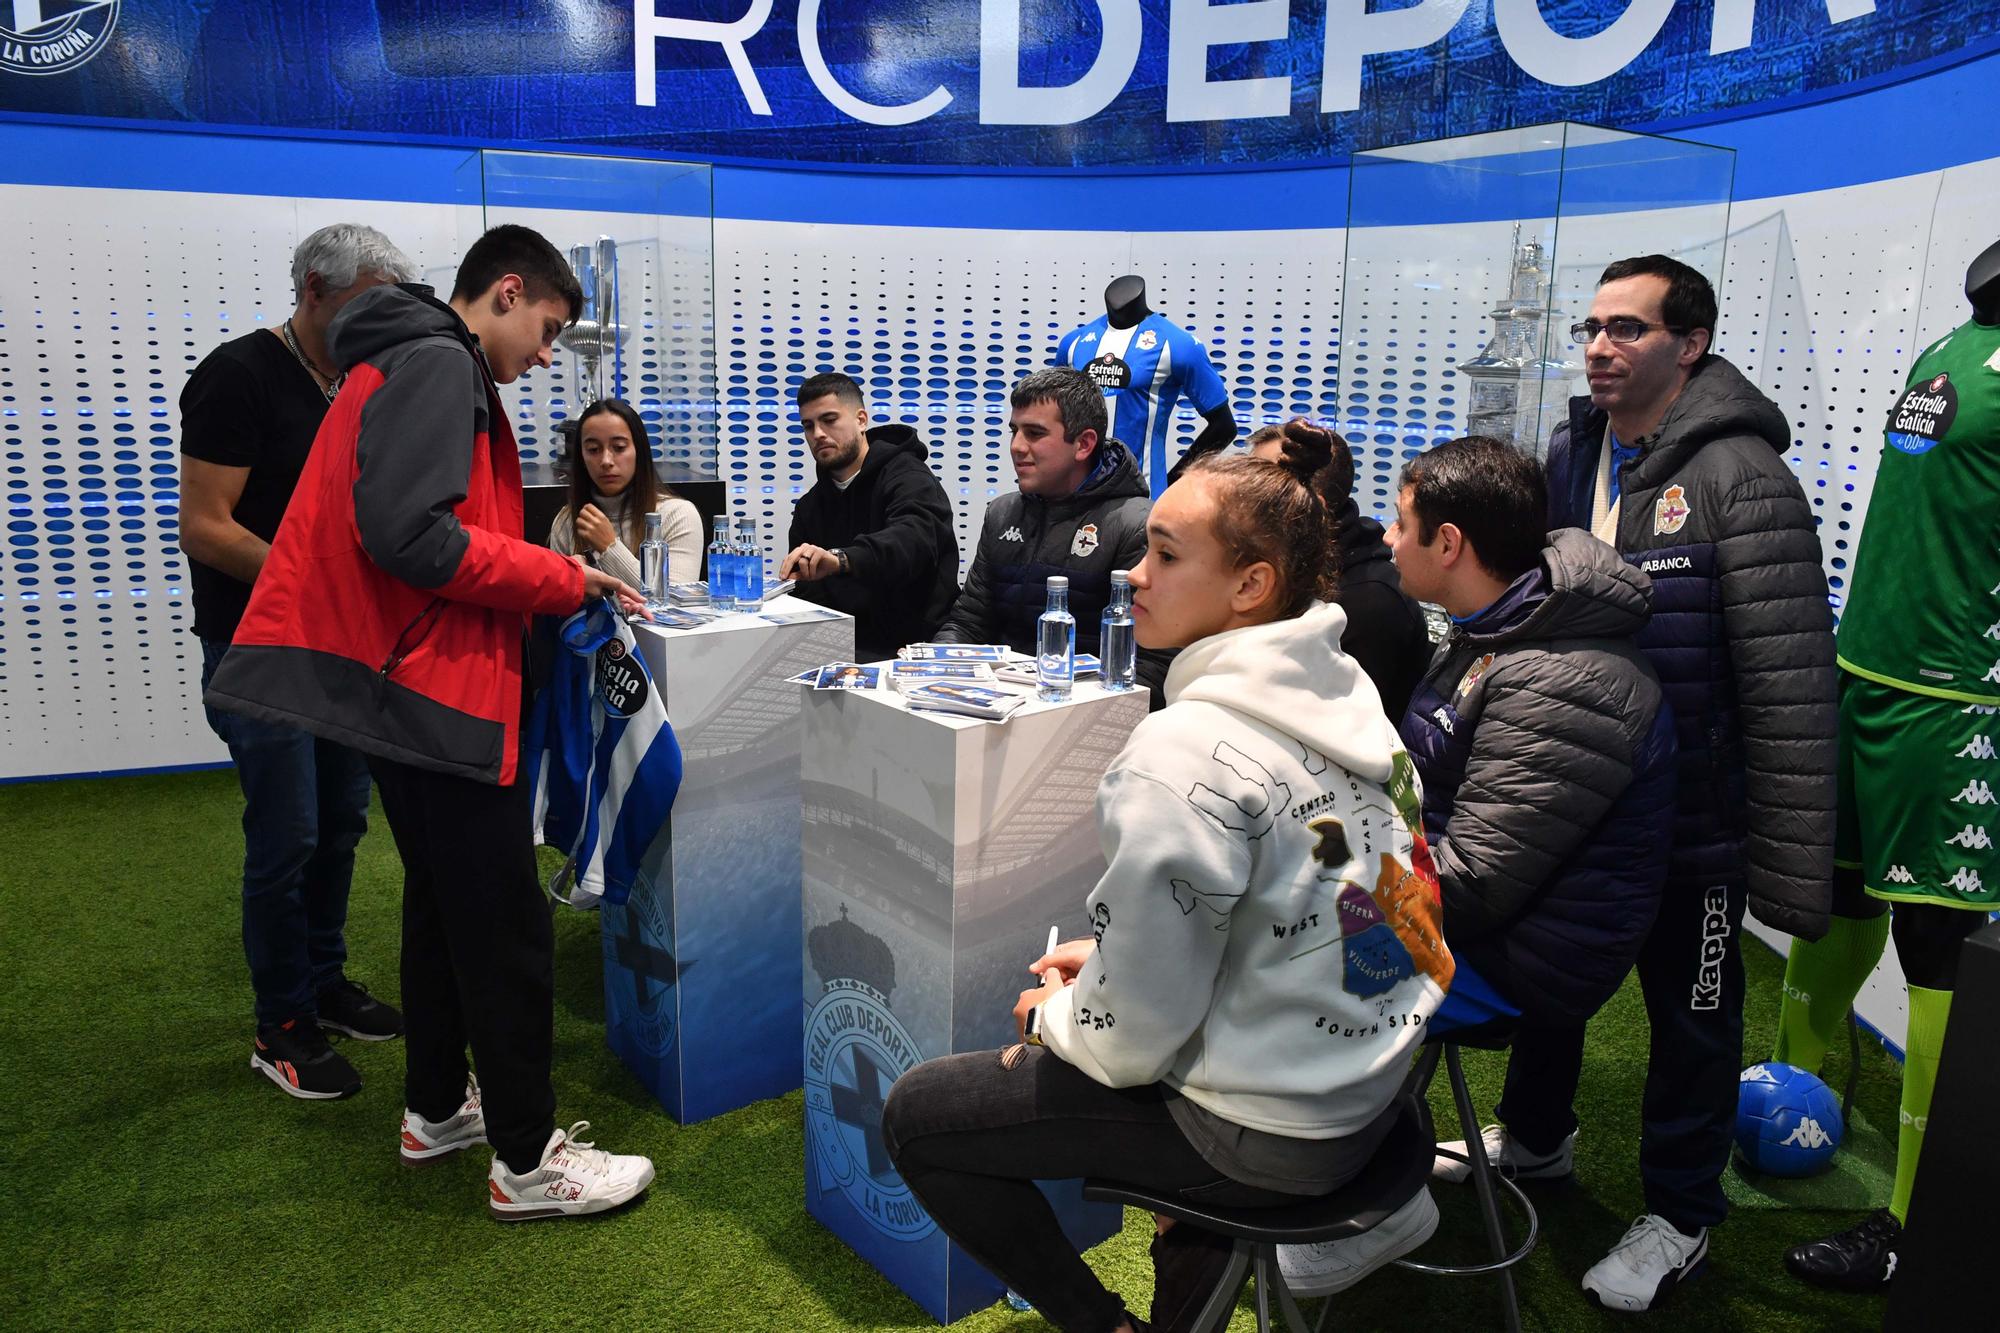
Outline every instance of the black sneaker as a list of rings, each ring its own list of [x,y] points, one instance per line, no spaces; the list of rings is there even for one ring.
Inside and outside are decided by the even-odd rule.
[[[1903,1228],[1888,1209],[1879,1209],[1850,1229],[1826,1238],[1796,1246],[1785,1253],[1785,1265],[1792,1274],[1806,1281],[1837,1290],[1864,1292],[1885,1290],[1891,1283],[1896,1269]]]
[[[303,1099],[342,1099],[360,1091],[361,1079],[352,1065],[331,1048],[319,1026],[306,1019],[294,1019],[276,1027],[259,1028],[249,1065],[291,1096]]]
[[[372,996],[365,986],[342,976],[318,992],[316,1001],[319,1025],[361,1041],[385,1041],[404,1035],[404,1022],[399,1011]]]
[[[1154,1237],[1150,1247],[1154,1276],[1154,1293],[1145,1327],[1168,1333],[1190,1329],[1231,1263],[1235,1246],[1233,1240],[1182,1221]]]

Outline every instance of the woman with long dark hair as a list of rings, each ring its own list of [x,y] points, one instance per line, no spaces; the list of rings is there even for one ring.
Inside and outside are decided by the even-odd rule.
[[[581,554],[634,589],[643,587],[638,552],[645,535],[645,516],[657,512],[662,516],[663,537],[667,545],[669,578],[676,583],[700,578],[703,524],[695,507],[658,480],[653,463],[650,438],[639,415],[626,401],[614,398],[595,401],[584,410],[570,439],[568,502],[555,518],[549,537],[550,548],[565,554]]]

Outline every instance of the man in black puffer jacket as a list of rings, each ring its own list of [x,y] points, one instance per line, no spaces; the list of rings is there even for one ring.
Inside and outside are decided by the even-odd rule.
[[[1681,755],[1673,849],[1660,916],[1638,965],[1653,1031],[1640,1156],[1648,1211],[1584,1280],[1585,1293],[1607,1309],[1647,1310],[1705,1258],[1709,1229],[1727,1214],[1721,1179],[1730,1154],[1741,1064],[1743,977],[1738,938],[1745,905],[1771,926],[1811,940],[1828,929],[1834,829],[1837,696],[1832,622],[1814,516],[1784,454],[1792,442],[1784,413],[1729,363],[1710,353],[1717,303],[1707,279],[1683,263],[1658,255],[1620,261],[1605,270],[1582,333],[1591,392],[1556,433],[1549,454],[1550,526],[1591,529],[1654,580],[1653,616],[1638,637],[1676,714]],[[1574,1084],[1581,1048],[1543,1047],[1528,1054],[1548,1078]]]
[[[1146,554],[1145,526],[1151,507],[1149,488],[1124,444],[1104,437],[1107,421],[1102,391],[1080,372],[1054,367],[1029,374],[1013,389],[1010,451],[1020,490],[989,503],[979,542],[961,594],[934,637],[938,642],[997,643],[1031,655],[1036,651],[1037,622],[1046,607],[1046,579],[1055,574],[1069,578],[1069,609],[1076,622],[1076,652],[1095,654],[1112,570],[1133,568]],[[1172,653],[1140,650],[1137,656],[1138,679],[1152,690],[1156,707]]]
[[[896,423],[872,425],[859,385],[849,376],[835,372],[813,376],[798,387],[797,401],[802,430],[816,465],[817,480],[796,504],[779,577],[798,580],[797,596],[855,616],[857,656],[863,662],[894,656],[903,645],[929,639],[956,597],[958,553],[950,501],[929,465],[926,447],[912,428]]]
[[[1579,1028],[1618,988],[1653,924],[1665,875],[1674,807],[1676,742],[1658,679],[1632,640],[1650,617],[1651,582],[1604,543],[1572,528],[1543,536],[1545,497],[1539,464],[1501,442],[1475,437],[1434,448],[1405,467],[1391,539],[1405,585],[1453,614],[1453,628],[1419,684],[1399,729],[1423,780],[1424,821],[1444,896],[1446,940],[1461,965],[1469,965],[1534,1025]]]

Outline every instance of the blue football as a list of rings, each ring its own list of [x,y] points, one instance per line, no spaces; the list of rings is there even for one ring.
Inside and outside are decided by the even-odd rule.
[[[1791,1065],[1772,1062],[1750,1066],[1740,1074],[1738,1110],[1734,1136],[1738,1151],[1750,1169],[1769,1175],[1791,1178],[1810,1176],[1827,1168],[1841,1142],[1844,1126],[1838,1097],[1818,1076]]]

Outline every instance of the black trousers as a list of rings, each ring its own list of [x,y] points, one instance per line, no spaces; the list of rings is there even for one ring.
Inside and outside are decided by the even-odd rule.
[[[1730,1156],[1741,1066],[1744,977],[1739,943],[1746,895],[1741,885],[1691,890],[1670,885],[1637,965],[1650,1025],[1650,1055],[1641,1111],[1640,1165],[1647,1209],[1688,1233],[1723,1222],[1729,1208],[1720,1182]],[[1573,1106],[1583,1060],[1584,1026],[1523,1027],[1512,1048],[1498,1119],[1530,1152],[1548,1153],[1579,1126]]]
[[[1065,1333],[1109,1333],[1127,1312],[1121,1296],[1106,1289],[1062,1233],[1052,1209],[1033,1181],[1091,1177],[1168,1190],[1217,1206],[1261,1207],[1297,1202],[1297,1197],[1239,1183],[1216,1170],[1197,1153],[1172,1119],[1160,1085],[1110,1089],[1041,1048],[1028,1048],[1024,1061],[1007,1070],[994,1050],[943,1057],[922,1063],[898,1079],[883,1109],[883,1140],[899,1172],[943,1231]]]
[[[533,845],[530,790],[522,783],[501,787],[379,759],[369,761],[404,869],[401,995],[405,1020],[406,1105],[431,1121],[450,1118],[464,1099],[468,1074],[467,1047],[477,1068],[489,1140],[496,1154],[516,1173],[535,1168],[554,1128],[555,1098],[551,1081],[553,1030],[553,929],[548,901],[541,890]]]

